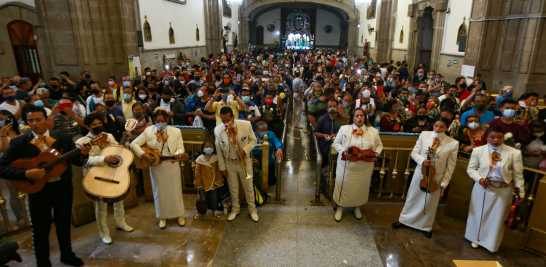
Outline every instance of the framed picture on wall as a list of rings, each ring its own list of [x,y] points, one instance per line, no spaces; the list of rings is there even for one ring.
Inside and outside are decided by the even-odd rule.
[[[169,1],[181,4],[186,4],[186,0],[166,0]]]
[[[226,17],[231,18],[232,16],[232,11],[230,7],[228,5],[226,0],[222,0],[223,4],[222,8],[223,10],[223,16]]]
[[[377,0],[371,0],[370,4],[367,10],[367,19],[371,19],[375,18],[376,14],[376,4]]]

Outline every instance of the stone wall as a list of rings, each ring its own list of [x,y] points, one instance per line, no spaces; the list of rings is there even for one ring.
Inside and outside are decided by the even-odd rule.
[[[447,54],[441,53],[438,62],[438,66],[436,71],[444,76],[444,80],[449,83],[454,84],[456,78],[461,76],[462,65],[464,64],[464,56],[459,56],[451,54]],[[450,67],[447,67],[448,59],[451,59],[451,63]],[[454,64],[454,60],[458,60],[457,65]],[[467,82],[471,82],[468,79]],[[487,87],[488,89],[491,87]]]
[[[195,47],[189,47],[169,49],[147,50],[141,50],[140,54],[140,58],[142,69],[143,71],[145,67],[149,67],[158,71],[163,71],[164,69],[163,61],[164,55],[174,54],[178,57],[180,53],[185,54],[186,58],[190,59],[192,65],[200,62],[201,57],[204,57],[208,59],[207,48],[206,46],[197,46]],[[156,53],[158,55],[157,60],[155,57]],[[195,52],[197,49],[197,57]]]
[[[403,49],[392,49],[392,55],[391,59],[394,61],[395,65],[397,61],[403,62],[404,58],[405,53],[407,57],[407,50]]]

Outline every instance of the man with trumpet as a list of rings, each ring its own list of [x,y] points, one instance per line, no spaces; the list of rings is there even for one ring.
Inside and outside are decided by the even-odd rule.
[[[258,142],[249,121],[235,120],[233,110],[229,107],[222,107],[220,111],[220,118],[223,123],[217,126],[214,131],[216,140],[215,143],[218,153],[218,158],[219,168],[222,173],[227,179],[232,201],[232,211],[228,217],[228,221],[233,221],[240,212],[239,193],[239,180],[244,190],[251,218],[256,222],[259,220],[255,203],[255,199],[253,186],[252,165],[250,154]]]

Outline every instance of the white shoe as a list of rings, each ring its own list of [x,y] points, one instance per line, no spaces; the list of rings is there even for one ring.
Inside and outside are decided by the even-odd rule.
[[[251,213],[250,215],[252,220],[255,222],[258,222],[259,220],[258,214],[256,213]]]
[[[162,229],[164,229],[166,226],[166,219],[160,219],[159,223],[159,227]]]
[[[343,211],[343,207],[338,206],[335,213],[335,220],[338,222],[340,222],[342,218]]]
[[[228,217],[228,221],[232,221],[233,220],[237,217],[238,213],[233,213],[232,211]]]
[[[101,238],[102,242],[106,244],[112,244],[113,241],[112,240],[110,236],[105,236]]]
[[[357,220],[361,220],[362,218],[361,208],[359,207],[354,207],[354,215]]]
[[[179,216],[181,217],[178,217],[178,224],[181,226],[185,226],[185,220],[183,216]]]
[[[479,248],[479,245],[473,242],[471,244],[472,248]]]
[[[124,222],[120,224],[116,223],[116,228],[120,230],[127,231],[125,232],[130,232],[134,231],[134,228],[128,225]]]
[[[124,202],[120,201],[115,203],[114,204],[114,213],[116,224],[116,228],[127,232],[131,232],[134,231],[134,228],[128,225],[127,224],[125,220],[125,215],[123,203]]]

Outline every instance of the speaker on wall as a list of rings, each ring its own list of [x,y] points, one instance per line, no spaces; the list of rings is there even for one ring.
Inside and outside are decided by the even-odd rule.
[[[138,47],[143,47],[143,34],[141,30],[137,30],[137,39]]]
[[[461,52],[465,52],[466,41],[467,35],[461,35],[459,41],[459,46],[458,51]]]

